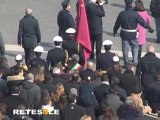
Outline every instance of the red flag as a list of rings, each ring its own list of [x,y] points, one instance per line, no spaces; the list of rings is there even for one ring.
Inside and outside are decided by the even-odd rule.
[[[90,37],[89,33],[88,24],[86,13],[85,7],[84,0],[78,0],[77,12],[76,23],[76,30],[77,32],[76,39],[82,46],[84,54],[85,62],[85,64],[88,58],[91,53],[92,50],[91,49]]]

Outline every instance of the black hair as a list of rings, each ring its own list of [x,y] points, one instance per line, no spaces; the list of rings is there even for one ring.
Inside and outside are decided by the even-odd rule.
[[[114,76],[111,78],[111,83],[114,85],[119,85],[120,81],[118,77]]]
[[[104,74],[103,75],[101,78],[101,81],[109,81],[108,75]]]
[[[62,42],[54,41],[54,45],[56,46],[60,46]]]
[[[133,89],[132,93],[139,94],[141,93],[143,89],[142,88],[141,84],[138,84],[134,86]]]
[[[11,94],[19,94],[20,90],[18,86],[12,86],[11,89]]]
[[[23,69],[22,67],[16,67],[14,70],[14,75],[17,75],[24,70]]]
[[[112,50],[111,49],[112,45],[104,45],[105,52],[106,51]]]
[[[42,52],[35,52],[35,56],[38,57],[40,57],[42,54]]]
[[[111,86],[108,91],[109,94],[117,94],[117,92],[115,88],[116,87]]]
[[[137,11],[145,11],[145,10],[142,0],[136,0],[135,2],[135,6],[134,10]]]

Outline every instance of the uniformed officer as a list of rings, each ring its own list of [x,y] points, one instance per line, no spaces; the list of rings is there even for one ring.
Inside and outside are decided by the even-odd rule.
[[[19,23],[18,40],[18,45],[23,46],[25,54],[25,61],[27,66],[29,67],[30,65],[30,59],[31,61],[34,57],[34,48],[38,45],[36,44],[41,42],[41,34],[40,32],[38,20],[34,18],[31,14],[32,14],[32,10],[31,8],[27,8],[25,11],[25,13],[26,15],[21,19]]]
[[[31,59],[30,65],[32,65],[29,67],[37,67],[39,65],[43,65],[45,68],[45,70],[48,70],[47,62],[41,58],[42,52],[43,54],[44,48],[41,46],[37,46],[34,50],[34,51],[36,58],[35,57],[32,61]]]
[[[84,56],[82,48],[80,43],[79,43],[75,40],[75,36],[76,30],[73,28],[69,28],[66,30],[67,36],[67,40],[63,41],[62,45],[63,49],[64,49],[68,52],[68,56],[69,58],[74,54],[78,54],[79,56],[79,64],[83,66],[84,64]]]
[[[61,45],[63,41],[62,37],[58,36],[55,36],[53,39],[55,47],[55,48],[48,51],[47,58],[47,63],[49,68],[50,65],[50,68],[53,67],[51,68],[56,67],[54,66],[61,62],[62,65],[65,66],[65,62],[66,63],[68,59],[68,55],[67,51],[63,50],[61,47]]]
[[[105,53],[101,53],[98,55],[97,64],[97,70],[107,71],[108,69],[112,68],[113,64],[112,59],[113,61],[113,57],[116,55],[110,51],[112,47],[113,43],[111,40],[106,40],[103,42],[104,50],[105,48]]]
[[[66,30],[69,28],[75,28],[75,23],[74,19],[70,13],[71,5],[70,0],[64,0],[61,4],[63,8],[63,10],[62,10],[58,13],[57,22],[57,23],[59,27],[59,36],[61,36],[63,40],[66,40],[67,39]]]
[[[136,29],[138,24],[139,24],[150,31],[148,32],[154,32],[154,31],[143,19],[137,12],[132,9],[132,6],[133,0],[124,0],[126,7],[124,11],[120,12],[115,23],[114,30],[113,28],[114,36],[118,33],[117,32],[120,26],[121,26],[121,29],[120,36],[122,40],[122,48],[124,64],[126,67],[128,63],[129,64],[128,54],[129,48],[131,45],[133,60],[133,64],[137,65],[138,63],[138,53],[139,47],[137,39],[137,29]]]

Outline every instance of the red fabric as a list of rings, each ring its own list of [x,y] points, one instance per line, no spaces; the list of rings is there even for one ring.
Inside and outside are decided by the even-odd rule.
[[[89,33],[88,24],[86,13],[85,7],[84,0],[78,0],[77,16],[76,19],[76,32],[77,30],[76,35],[76,39],[82,46],[82,47],[84,54],[85,62],[86,62],[88,58],[91,53],[91,48],[90,37]]]

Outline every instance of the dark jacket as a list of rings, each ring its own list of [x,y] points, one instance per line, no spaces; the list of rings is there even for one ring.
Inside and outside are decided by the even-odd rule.
[[[7,95],[9,91],[6,80],[3,80],[1,77],[0,79],[0,91],[5,95]]]
[[[39,57],[37,57],[35,58],[30,61],[31,67],[37,67],[39,65],[43,65],[44,66],[46,71],[48,71],[48,69],[47,62],[41,58]]]
[[[113,60],[112,62],[114,55],[115,57],[115,54],[110,52],[111,51],[108,51],[104,53],[100,53],[98,56],[97,65],[97,69],[103,70],[107,70],[113,67]]]
[[[72,16],[69,11],[64,9],[65,10],[61,10],[58,14],[57,21],[57,23],[59,27],[59,37],[60,35],[63,39],[64,40],[68,39],[67,38],[66,34],[66,30],[69,28],[75,28],[75,22]]]
[[[137,76],[132,73],[134,72],[130,70],[126,70],[121,76],[120,74],[120,85],[126,92],[127,96],[129,96],[132,92],[133,89],[135,85],[139,83],[139,80]]]
[[[38,86],[34,83],[27,80],[25,81],[24,81],[22,85],[20,87],[20,97],[24,99],[27,103],[29,108],[33,108],[35,104],[36,104],[40,101],[41,97],[41,90],[39,86]]]
[[[53,77],[52,82],[55,86],[57,83],[62,83],[65,88],[66,88],[67,84],[66,80],[65,80],[61,78],[61,74],[53,74],[52,77]]]
[[[102,22],[102,17],[106,16],[105,15],[105,12],[102,5],[98,5],[93,3],[88,3],[86,6],[86,10],[88,21],[89,30],[91,35],[93,35],[102,34],[103,30],[102,25],[103,27]]]
[[[153,17],[155,18],[159,18],[160,16],[160,1],[158,0],[151,0],[150,6],[150,10]]]
[[[149,53],[146,53],[144,57],[141,58],[137,66],[136,74],[140,79],[141,77],[141,81],[143,85],[146,85],[152,82],[153,82],[154,78],[154,75],[159,72],[160,72],[160,59],[153,53],[147,52]]]
[[[85,116],[85,112],[86,113],[84,108],[75,104],[69,104],[69,105],[65,107],[65,108],[60,111],[60,116],[61,120],[80,120],[80,119],[84,114]]]
[[[67,41],[63,41],[62,45],[63,49],[64,49],[68,52],[68,56],[69,58],[74,54],[78,54],[79,56],[79,64],[83,66],[84,64],[84,55],[81,44],[79,42],[78,44],[76,40],[65,40]]]
[[[90,76],[91,77],[91,81],[93,81],[95,78],[95,72],[91,69],[85,69],[87,70],[83,70],[79,71],[79,74],[82,80],[84,80],[86,76]]]
[[[9,117],[13,117],[14,116],[13,113],[13,109],[18,109],[19,104],[20,105],[24,105],[27,109],[27,105],[24,99],[23,100],[20,96],[14,95],[13,95],[6,97],[4,100],[4,101],[7,105],[7,109],[5,110],[7,110],[7,114]]]
[[[151,27],[146,23],[145,22],[141,16],[135,11],[133,10],[131,6],[128,6],[124,11],[120,12],[115,23],[114,29],[113,30],[114,34],[116,34],[119,28],[120,27],[124,29],[131,30],[132,30],[136,29],[138,24],[139,24],[145,28],[147,29],[151,29]],[[137,32],[128,32],[121,30],[120,35],[123,40],[135,40],[136,38]]]
[[[154,82],[152,83],[151,83],[146,86],[144,91],[145,93],[146,100],[147,100],[149,105],[152,109],[152,113],[153,111],[155,113],[158,108],[158,106],[160,102],[160,83],[158,82]]]
[[[60,61],[62,65],[64,65],[66,61],[67,57],[66,59],[67,56],[65,50],[64,50],[60,48],[56,48],[49,50],[47,56],[46,60],[47,58],[48,67],[50,64],[52,68],[53,67],[59,63]]]
[[[20,20],[19,24],[18,39],[18,44],[21,44],[22,43],[23,48],[34,48],[38,45],[36,44],[41,42],[41,34],[40,32],[38,20],[36,19],[31,15],[26,15]]]

